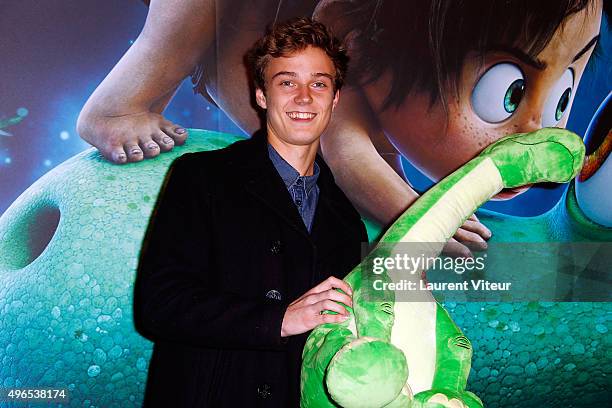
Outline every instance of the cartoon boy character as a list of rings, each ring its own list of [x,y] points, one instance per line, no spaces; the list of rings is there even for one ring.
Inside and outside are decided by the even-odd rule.
[[[547,126],[565,127],[577,85],[599,37],[602,1],[473,1],[469,2],[441,1],[416,2],[408,7],[401,1],[362,2],[361,6],[341,0],[320,3],[315,15],[324,22],[335,22],[332,27],[350,41],[354,62],[352,68],[355,98],[361,98],[359,112],[345,105],[323,143],[322,148],[334,170],[352,159],[351,151],[365,150],[370,139],[383,157],[395,155],[394,168],[400,170],[397,152],[407,158],[424,173],[436,180],[450,173],[494,141],[507,134],[530,131]],[[407,190],[394,191],[389,188],[393,183],[369,183],[373,173],[345,168],[339,175],[339,180],[354,200],[364,206],[365,202],[380,197],[377,208],[386,206],[392,216],[411,197]],[[363,183],[371,186],[364,194],[354,194]],[[506,191],[498,198],[510,198],[520,191]],[[371,166],[383,174],[383,166],[371,159]],[[356,139],[361,141],[362,150],[348,144]]]
[[[270,21],[311,12],[316,4],[315,17],[328,25],[348,42],[354,62],[350,79],[353,86],[345,89],[343,104],[321,141],[321,151],[333,170],[339,184],[361,212],[386,225],[418,197],[405,178],[400,162],[401,154],[435,180],[451,172],[494,141],[507,134],[532,130],[544,126],[565,126],[575,91],[598,37],[602,10],[602,0],[525,1],[480,0],[459,4],[451,0],[432,0],[407,3],[399,0],[357,1],[338,0],[293,2],[262,1],[255,8],[244,2],[228,0],[153,1],[141,36],[89,99],[79,118],[78,132],[111,160],[120,163],[152,157],[185,141],[185,130],[160,116],[182,79],[197,67],[195,78],[199,91],[204,91],[248,134],[260,127],[250,96],[242,55]],[[491,233],[473,217],[454,236],[461,241],[483,243]],[[499,198],[509,198],[521,191],[506,191]]]

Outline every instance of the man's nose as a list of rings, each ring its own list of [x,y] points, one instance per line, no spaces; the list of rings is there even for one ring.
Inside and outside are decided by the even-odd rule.
[[[309,87],[305,86],[301,86],[303,87],[299,87],[295,96],[294,100],[296,104],[307,104],[312,102],[313,100],[311,96]]]

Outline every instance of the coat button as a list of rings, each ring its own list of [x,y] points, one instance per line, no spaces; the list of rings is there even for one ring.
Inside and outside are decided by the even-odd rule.
[[[266,293],[266,298],[271,299],[280,300],[278,301],[282,300],[282,296],[280,292],[274,289],[270,290]]]
[[[264,399],[268,398],[271,394],[271,388],[269,384],[263,384],[259,386],[258,385],[257,392],[258,396]]]
[[[275,255],[277,255],[281,253],[282,251],[282,242],[279,240],[273,240],[270,247],[270,252]]]

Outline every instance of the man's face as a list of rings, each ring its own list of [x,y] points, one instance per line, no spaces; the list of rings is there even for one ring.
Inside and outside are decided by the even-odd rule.
[[[333,63],[323,50],[310,46],[302,50],[284,57],[272,58],[265,69],[265,78],[266,90],[256,89],[256,103],[266,111],[268,137],[274,141],[289,145],[300,146],[308,146],[318,143],[320,137],[330,121],[331,114],[338,100],[339,93],[333,89],[335,71]]]

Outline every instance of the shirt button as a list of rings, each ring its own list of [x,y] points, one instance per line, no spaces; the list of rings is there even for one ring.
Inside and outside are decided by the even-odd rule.
[[[264,399],[268,398],[271,394],[271,388],[269,384],[263,384],[257,387],[257,392],[258,396]]]
[[[302,201],[301,199],[297,199],[296,202],[295,202],[298,207],[300,207],[302,205]]]

